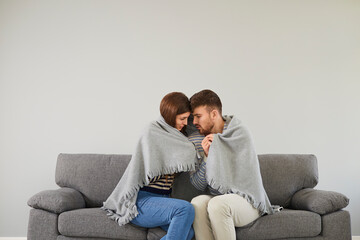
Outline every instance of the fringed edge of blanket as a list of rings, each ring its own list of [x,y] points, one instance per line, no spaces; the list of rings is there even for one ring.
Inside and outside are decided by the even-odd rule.
[[[149,172],[147,175],[147,179],[151,179],[158,176],[163,175],[171,174],[175,173],[184,172],[195,171],[196,169],[196,162],[193,162],[195,163],[184,165],[179,165],[175,167],[166,167],[161,170]],[[144,186],[147,181],[143,181],[143,185],[140,187]]]
[[[222,194],[230,194],[230,193],[239,195],[240,196],[247,200],[251,205],[259,211],[261,215],[268,214],[272,214],[275,212],[272,207],[270,210],[270,211],[267,209],[265,204],[261,202],[256,201],[253,197],[247,194],[246,193],[236,189],[231,189],[233,188],[228,189],[216,183],[216,181],[212,179],[209,180],[209,185],[214,189],[218,191]]]
[[[101,207],[101,209],[107,212],[107,216],[111,219],[115,221],[120,226],[122,226],[128,223],[132,220],[139,214],[138,212],[135,204],[131,204],[131,205],[127,206],[125,205],[127,209],[125,215],[120,215],[115,211],[104,206]],[[126,193],[124,195],[121,199],[121,202],[124,204],[130,200],[135,194],[137,194],[142,185],[138,184],[134,186]]]
[[[196,163],[192,163],[194,164],[180,165],[179,165],[175,167],[167,167],[161,170],[157,171],[153,171],[148,173],[146,179],[143,179],[143,182],[134,186],[121,197],[121,202],[123,203],[127,202],[144,186],[148,185],[149,182],[148,179],[151,179],[160,175],[172,174],[175,173],[184,172],[195,171],[196,167]],[[137,210],[136,203],[134,204],[129,205],[131,206],[126,206],[128,210],[126,216],[122,216],[117,213],[113,210],[105,207],[101,207],[101,209],[107,212],[107,216],[118,223],[118,225],[122,226],[130,222],[131,221],[139,214]]]
[[[138,212],[136,208],[132,210],[135,210],[135,213],[129,212],[128,216],[124,217],[119,215],[112,210],[104,207],[104,205],[101,209],[107,212],[107,216],[111,219],[118,223],[119,226],[122,226],[128,223],[138,215]]]

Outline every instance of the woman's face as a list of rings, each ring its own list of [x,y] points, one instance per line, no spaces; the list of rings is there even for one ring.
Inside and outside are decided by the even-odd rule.
[[[190,112],[184,112],[186,113],[178,114],[176,117],[176,123],[175,128],[180,131],[181,131],[183,127],[187,125],[188,117],[190,116]]]

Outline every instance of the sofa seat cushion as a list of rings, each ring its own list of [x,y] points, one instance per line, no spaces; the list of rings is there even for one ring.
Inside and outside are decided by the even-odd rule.
[[[99,208],[85,208],[81,209],[65,212],[59,215],[58,224],[58,229],[61,235],[64,235],[70,237],[89,237],[98,238],[121,239],[137,239],[141,240],[146,239],[147,229],[135,226],[131,224],[127,224],[123,226],[119,226],[116,222],[112,220],[107,216],[105,211],[104,211]]]
[[[165,236],[167,232],[162,229],[163,228],[158,227],[156,228],[149,228],[148,231],[147,240],[158,240],[162,238],[164,236]]]
[[[280,212],[272,215],[267,215],[260,218],[253,223],[247,226],[239,228],[236,228],[237,239],[268,240],[272,239],[289,238],[314,237],[321,233],[321,215],[307,211],[285,209]],[[149,229],[147,239],[150,240],[157,240],[164,236],[167,233],[159,227]]]
[[[55,239],[58,240],[109,240],[109,238],[85,238],[79,237],[81,238],[75,237],[68,237],[61,235],[60,235]],[[124,240],[122,239],[113,239],[116,240]]]
[[[238,239],[269,240],[273,239],[290,238],[313,237],[319,235],[321,231],[321,217],[319,214],[308,211],[296,210],[285,209],[280,212],[270,215],[266,215],[258,219],[250,225],[236,229]]]

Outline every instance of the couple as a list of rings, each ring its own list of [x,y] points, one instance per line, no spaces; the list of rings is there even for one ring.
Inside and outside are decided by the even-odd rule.
[[[166,95],[162,100],[160,106],[161,119],[151,123],[144,131],[141,137],[127,169],[114,190],[101,208],[107,211],[109,216],[121,226],[129,222],[139,226],[148,228],[159,227],[168,232],[162,239],[191,240],[195,234],[197,240],[226,239],[236,239],[235,227],[245,226],[265,214],[272,214],[277,210],[271,205],[263,187],[257,156],[249,132],[236,117],[228,116],[222,116],[222,104],[217,94],[210,90],[203,90],[193,95],[189,100],[183,93],[173,92]],[[184,200],[169,198],[176,173],[190,171],[190,182],[198,189],[204,191],[208,188],[211,195],[201,195],[192,199],[191,203]],[[187,125],[190,114],[194,116],[193,123],[197,129]]]

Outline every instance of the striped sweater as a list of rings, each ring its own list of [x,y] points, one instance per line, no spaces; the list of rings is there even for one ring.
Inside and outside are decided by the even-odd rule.
[[[140,190],[154,193],[163,195],[167,195],[171,194],[172,188],[174,182],[175,174],[170,174],[172,175],[164,175],[158,176],[150,180],[150,184],[140,189]]]
[[[199,132],[194,132],[196,133],[191,134],[188,138],[195,146],[196,149],[202,157],[201,161],[199,163],[198,167],[196,171],[190,173],[190,181],[194,187],[201,191],[205,191],[208,186],[211,195],[220,195],[220,192],[219,192],[215,189],[209,186],[206,180],[206,157],[203,149],[201,145],[202,141],[203,140],[205,136],[200,134]],[[229,123],[225,122],[223,131],[227,129]]]

